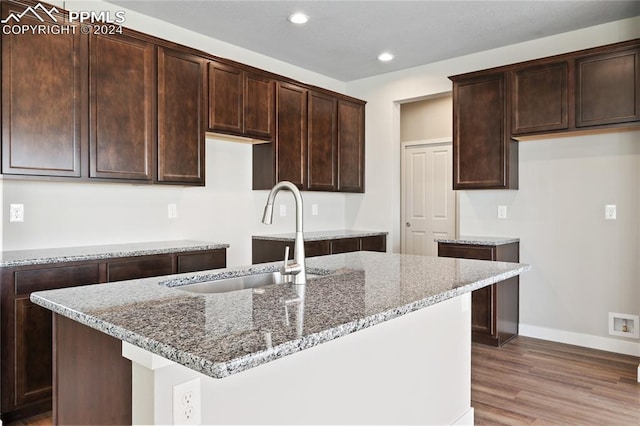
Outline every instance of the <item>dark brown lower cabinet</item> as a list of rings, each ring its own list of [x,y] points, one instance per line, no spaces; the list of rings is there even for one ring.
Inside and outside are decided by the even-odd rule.
[[[333,254],[361,251],[371,251],[386,252],[386,235],[375,235],[377,236],[357,237],[347,238],[305,241],[305,257],[310,257]],[[290,247],[290,257],[292,257],[294,246],[293,240],[289,241],[280,241],[255,238],[252,241],[252,263],[254,264],[284,260],[284,255],[285,247]]]
[[[4,423],[52,410],[52,328],[51,311],[34,304],[29,299],[31,292],[84,285],[211,269],[224,268],[226,264],[226,249],[215,249],[202,251],[160,254],[147,256],[116,258],[90,261],[26,266],[0,269],[0,418]],[[61,418],[59,424],[69,424]]]
[[[474,342],[497,346],[501,346],[518,335],[519,311],[519,280],[517,276],[472,292],[472,338]],[[454,243],[442,243],[438,244],[438,256],[443,257],[448,257],[494,261],[519,262],[519,243],[515,242],[507,244],[493,245],[477,245]]]

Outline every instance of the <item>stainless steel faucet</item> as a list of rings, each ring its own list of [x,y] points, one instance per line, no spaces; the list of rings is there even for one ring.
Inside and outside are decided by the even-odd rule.
[[[296,206],[296,231],[294,247],[294,256],[293,263],[289,263],[289,247],[286,247],[284,263],[280,270],[283,275],[288,275],[293,277],[293,284],[300,285],[306,284],[306,270],[303,231],[303,203],[301,194],[297,187],[292,183],[288,181],[283,181],[276,184],[270,191],[262,220],[264,224],[268,225],[272,223],[273,211],[273,203],[278,192],[283,189],[290,191],[294,195]]]

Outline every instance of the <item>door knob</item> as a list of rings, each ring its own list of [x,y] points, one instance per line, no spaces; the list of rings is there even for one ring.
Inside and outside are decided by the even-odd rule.
[[[411,227],[411,226],[410,222],[406,222],[406,227]]]

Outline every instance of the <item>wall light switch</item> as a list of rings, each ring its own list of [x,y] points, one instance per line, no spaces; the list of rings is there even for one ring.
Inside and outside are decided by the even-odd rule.
[[[281,217],[285,217],[286,215],[286,206],[285,204],[281,204],[279,205],[280,215]]]
[[[22,204],[10,204],[10,208],[9,221],[12,222],[24,222],[24,205]]]
[[[617,210],[616,205],[605,205],[605,219],[608,220],[616,220],[617,216]]]
[[[317,216],[318,214],[318,204],[312,204],[312,216]]]
[[[498,219],[507,219],[507,206],[505,205],[499,205],[498,208]]]

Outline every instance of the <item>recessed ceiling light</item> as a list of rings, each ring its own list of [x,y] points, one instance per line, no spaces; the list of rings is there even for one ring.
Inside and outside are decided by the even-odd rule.
[[[300,12],[289,15],[288,20],[293,23],[296,24],[302,24],[306,23],[309,19],[310,18],[306,15],[302,13],[301,14]]]
[[[386,62],[391,61],[394,57],[394,55],[388,52],[384,52],[379,55],[378,58],[379,61]]]

